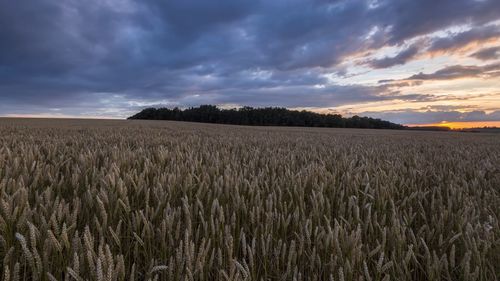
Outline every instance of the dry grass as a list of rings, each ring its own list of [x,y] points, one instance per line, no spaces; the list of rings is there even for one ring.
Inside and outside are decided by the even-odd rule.
[[[1,119],[0,124],[0,259],[3,280],[365,280],[498,280],[500,276],[500,169],[500,138],[495,135],[332,129],[280,128],[256,128],[168,122],[54,120],[25,120]]]

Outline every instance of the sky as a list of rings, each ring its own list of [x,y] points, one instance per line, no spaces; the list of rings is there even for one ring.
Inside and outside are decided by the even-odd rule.
[[[469,122],[500,125],[500,0],[490,0],[219,0],[205,1],[183,0],[0,0],[0,116],[72,117],[93,118],[125,118],[147,107],[186,107],[211,104],[229,108],[244,106],[277,106],[350,116],[354,114],[384,119],[403,124],[425,124]]]

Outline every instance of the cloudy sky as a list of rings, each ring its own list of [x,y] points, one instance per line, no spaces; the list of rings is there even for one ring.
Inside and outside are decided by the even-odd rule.
[[[378,117],[404,124],[425,124],[446,121],[500,121],[500,1],[496,0],[260,0],[36,0],[0,0],[0,116],[61,116],[124,118],[143,108],[152,106],[185,107],[207,104],[215,104],[228,107],[247,106],[279,106],[348,115],[357,114]]]

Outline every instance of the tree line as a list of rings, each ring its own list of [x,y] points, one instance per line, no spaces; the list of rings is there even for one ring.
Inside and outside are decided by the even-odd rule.
[[[202,106],[183,109],[175,108],[171,109],[167,108],[147,108],[127,119],[163,120],[184,121],[210,123],[243,125],[266,126],[290,126],[313,127],[357,128],[390,129],[403,129],[406,127],[401,125],[379,119],[367,117],[354,116],[346,118],[338,114],[322,114],[306,111],[289,110],[285,108],[275,107],[255,108],[247,106],[235,109],[222,109],[212,105],[200,105]]]

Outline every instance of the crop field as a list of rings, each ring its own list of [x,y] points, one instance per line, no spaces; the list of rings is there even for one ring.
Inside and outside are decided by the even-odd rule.
[[[500,136],[491,134],[314,128],[254,127],[155,121],[0,119],[0,250],[1,280],[334,280],[338,281],[415,280],[500,280]]]

